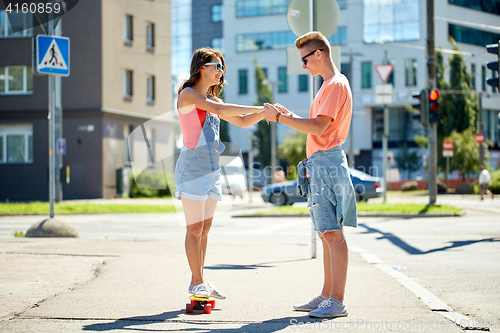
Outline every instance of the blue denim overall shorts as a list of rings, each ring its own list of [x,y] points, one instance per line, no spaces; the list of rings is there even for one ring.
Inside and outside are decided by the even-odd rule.
[[[200,137],[195,149],[190,149],[183,146],[175,167],[175,178],[176,188],[175,197],[180,200],[182,197],[188,199],[200,201],[205,201],[209,196],[215,200],[222,201],[221,176],[221,169],[219,163],[219,157],[225,148],[224,144],[220,142],[219,133],[220,119],[213,116],[206,112],[204,124],[201,132]]]

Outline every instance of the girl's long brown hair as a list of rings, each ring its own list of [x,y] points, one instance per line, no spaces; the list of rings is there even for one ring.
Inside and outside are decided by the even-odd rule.
[[[181,91],[186,88],[195,85],[199,80],[201,76],[200,69],[207,63],[211,62],[213,56],[218,57],[221,61],[224,68],[226,68],[225,61],[223,56],[220,51],[212,49],[208,47],[204,47],[196,50],[193,54],[191,63],[190,74],[190,78],[182,83],[178,91],[178,95],[180,95]],[[212,96],[216,101],[223,101],[219,96],[223,90],[223,85],[225,82],[223,73],[220,80],[218,84],[211,86],[208,90],[208,94]]]

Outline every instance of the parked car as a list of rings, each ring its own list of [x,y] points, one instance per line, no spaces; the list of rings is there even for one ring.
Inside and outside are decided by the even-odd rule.
[[[278,206],[287,204],[291,205],[296,202],[304,202],[308,199],[300,197],[297,186],[297,180],[290,181],[282,182],[264,186],[261,190],[261,195],[264,201],[272,203]],[[381,196],[384,190],[381,184],[381,178],[372,176],[355,169],[350,168],[349,170],[351,179],[356,193],[356,200],[359,201],[363,200],[366,201],[371,198],[375,198]]]
[[[252,181],[253,185],[253,189],[257,188],[259,189],[266,185],[270,183],[271,176],[269,170],[254,166],[252,176],[253,174]],[[247,186],[249,186],[248,182],[250,181],[250,176],[249,178],[250,173],[249,169],[246,169],[247,182]]]
[[[245,170],[242,158],[239,156],[221,156],[220,161],[222,174],[221,175],[221,185],[223,194],[228,194],[233,196],[238,196],[242,197],[247,191],[247,183]]]

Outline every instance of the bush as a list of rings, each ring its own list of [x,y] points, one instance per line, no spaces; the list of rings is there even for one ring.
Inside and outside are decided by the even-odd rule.
[[[496,171],[491,173],[491,176],[492,180],[489,185],[489,189],[492,193],[496,194],[500,194],[500,169]]]
[[[170,187],[175,188],[174,178],[174,174],[167,174],[167,178],[169,182],[169,186],[165,186],[165,179],[164,174],[162,170],[145,169],[138,175],[137,179],[134,179],[133,171],[130,174],[130,198],[140,198],[163,197],[168,197],[173,196],[171,192]]]
[[[401,191],[416,191],[418,189],[418,185],[417,181],[410,181],[403,183],[401,186]]]

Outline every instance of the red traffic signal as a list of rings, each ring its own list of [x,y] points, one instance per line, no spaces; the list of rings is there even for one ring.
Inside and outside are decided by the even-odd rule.
[[[437,112],[439,105],[438,101],[437,101],[440,95],[438,91],[436,90],[431,90],[429,93],[429,111],[432,112]]]
[[[437,101],[437,99],[438,99],[440,95],[438,91],[434,90],[431,90],[429,94],[429,100],[432,101]]]

